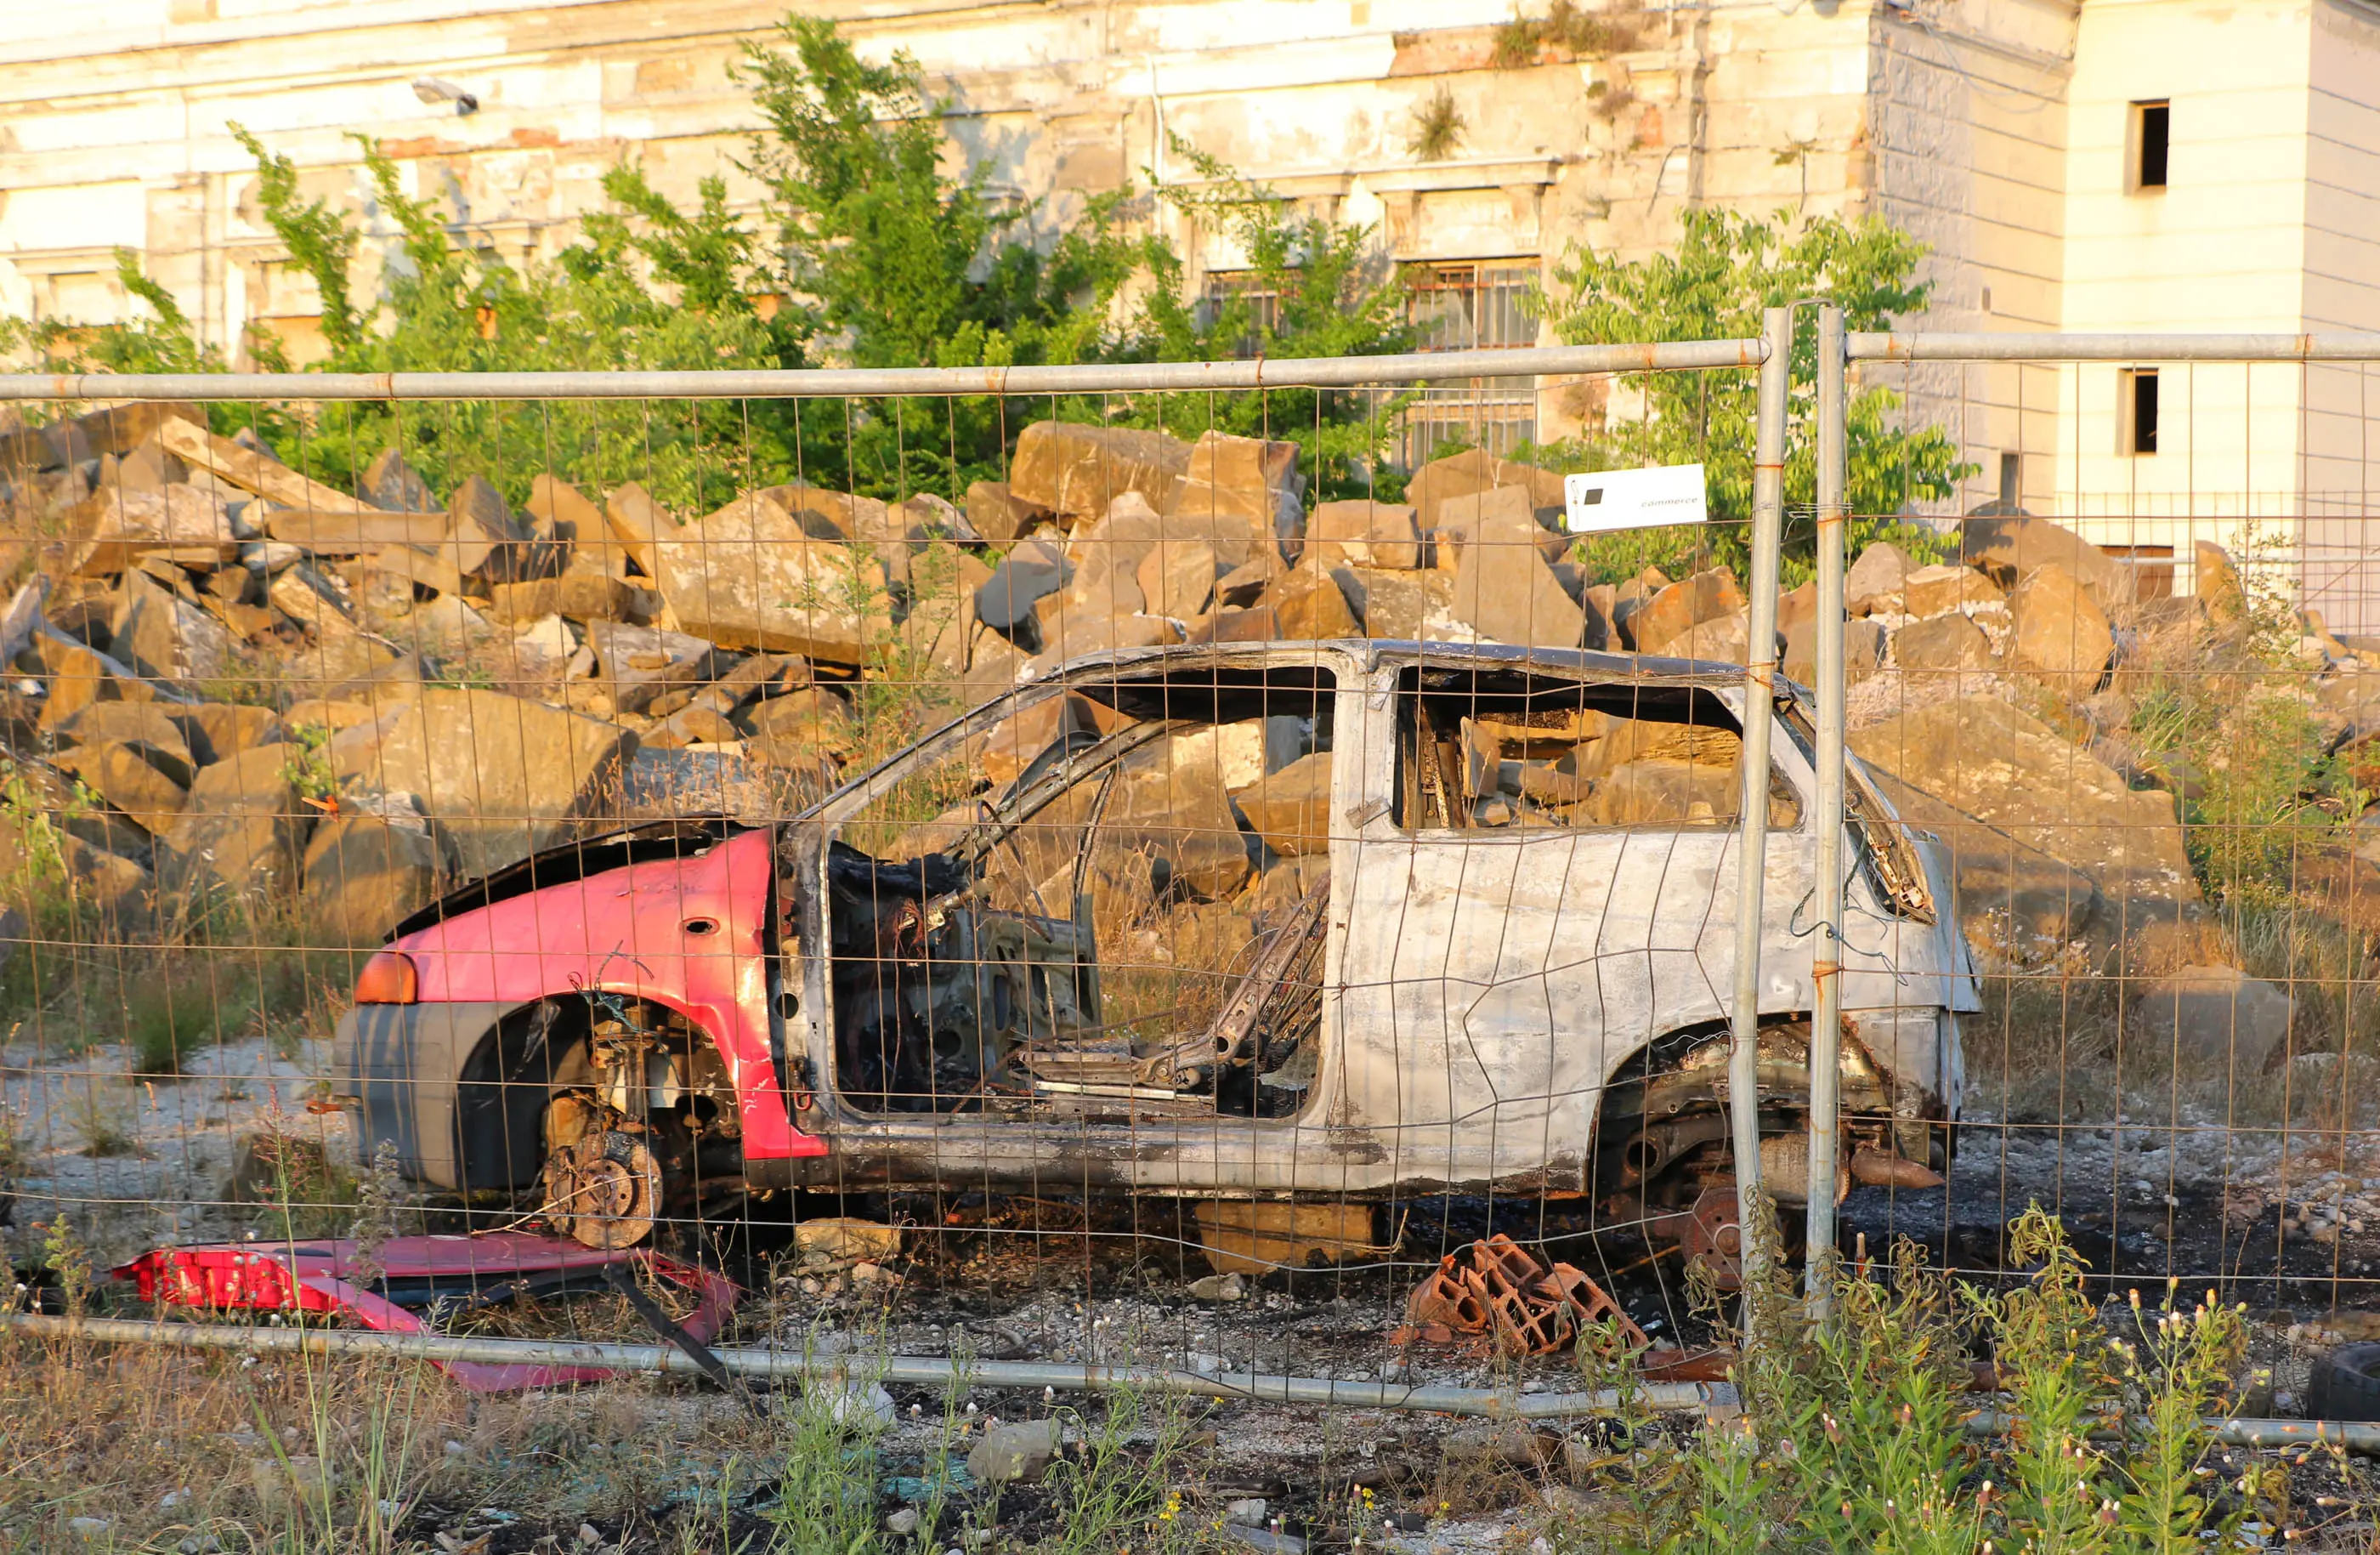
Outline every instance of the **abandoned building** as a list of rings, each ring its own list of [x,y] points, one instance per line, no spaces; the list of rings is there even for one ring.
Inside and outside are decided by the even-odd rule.
[[[824,0],[868,55],[907,50],[952,105],[952,140],[1046,234],[1090,191],[1195,178],[1167,140],[1177,136],[1307,207],[1376,227],[1383,255],[1407,266],[1426,346],[1532,346],[1548,330],[1524,302],[1574,245],[1641,256],[1671,240],[1689,208],[1883,216],[1931,245],[1929,330],[2308,331],[2380,328],[2380,220],[2370,191],[2380,150],[2380,17],[2359,0],[2220,6],[2209,0],[1745,0],[1547,12],[1449,0],[1061,0],[1033,6],[954,0]],[[236,120],[298,162],[306,193],[361,206],[355,131],[376,135],[424,195],[447,198],[482,240],[520,260],[556,253],[615,160],[634,155],[672,195],[733,165],[757,116],[731,69],[744,43],[771,37],[782,0],[129,0],[103,13],[22,5],[0,18],[0,302],[13,316],[101,321],[126,314],[112,252],[132,247],[212,340],[232,347],[258,322],[303,361],[320,350],[317,298],[258,215],[253,166],[225,128]],[[1878,372],[1960,441],[1974,468],[1955,507],[2003,501],[2072,518],[2101,542],[2189,565],[2191,523],[2288,515],[2315,591],[2325,554],[2355,550],[2370,476],[2361,368],[2180,369],[2100,363],[2076,368],[1949,367]],[[1433,415],[1497,447],[1573,429],[1581,397],[1520,376],[1439,390],[1411,435],[1427,452]],[[1244,258],[1159,209],[1198,285],[1229,292]]]

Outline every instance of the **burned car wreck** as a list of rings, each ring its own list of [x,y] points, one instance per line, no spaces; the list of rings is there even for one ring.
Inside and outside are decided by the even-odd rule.
[[[1269,1203],[1350,1211],[1441,1192],[1564,1196],[1671,1241],[1709,1234],[1694,1208],[1731,1182],[1725,1101],[1744,700],[1742,669],[1622,655],[1356,641],[1178,647],[1099,654],[996,699],[773,828],[693,820],[635,829],[541,854],[407,919],[366,968],[340,1032],[336,1075],[366,1157],[386,1141],[407,1176],[433,1191],[492,1195],[594,1246],[623,1246],[781,1190],[1049,1190],[1172,1196],[1246,1218]],[[1977,999],[1938,850],[1900,825],[1857,770],[1851,774],[1842,1092],[1845,1169],[1867,1183],[1927,1184],[1948,1166],[1962,1078],[1957,1020]],[[1774,706],[1761,989],[1763,1160],[1780,1199],[1804,1194],[1815,810],[1808,718],[1794,693]]]

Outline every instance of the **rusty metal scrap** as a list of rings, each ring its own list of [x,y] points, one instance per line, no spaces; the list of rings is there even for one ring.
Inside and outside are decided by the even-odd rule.
[[[1640,1350],[1650,1345],[1647,1337],[1606,1292],[1583,1271],[1564,1262],[1548,1267],[1504,1234],[1496,1234],[1451,1253],[1408,1297],[1406,1338],[1434,1339],[1457,1334],[1488,1334],[1500,1350],[1521,1355],[1550,1354],[1570,1347],[1586,1326],[1609,1321],[1625,1347]]]

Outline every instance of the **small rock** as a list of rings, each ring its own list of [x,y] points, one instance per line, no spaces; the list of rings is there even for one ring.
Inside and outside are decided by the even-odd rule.
[[[1055,1418],[990,1427],[968,1454],[967,1466],[972,1476],[981,1483],[1016,1482],[1029,1484],[1037,1482],[1046,1474],[1061,1445],[1061,1426]]]
[[[1212,1302],[1233,1302],[1243,1300],[1246,1294],[1246,1282],[1238,1272],[1209,1275],[1191,1282],[1187,1290],[1195,1299]]]
[[[108,1533],[112,1526],[112,1520],[87,1516],[69,1519],[67,1525],[70,1531],[85,1539],[96,1538]]]
[[[1253,1527],[1262,1527],[1269,1515],[1269,1502],[1263,1498],[1248,1498],[1231,1501],[1225,1506],[1224,1515],[1227,1523]]]
[[[887,1532],[897,1537],[905,1537],[915,1533],[922,1520],[917,1508],[904,1507],[887,1515],[883,1522],[883,1526]]]
[[[838,1390],[822,1390],[814,1397],[836,1423],[848,1426],[863,1423],[887,1427],[894,1422],[897,1413],[893,1401],[882,1386],[871,1383],[865,1386],[847,1385]]]
[[[857,1218],[832,1217],[806,1221],[795,1226],[795,1245],[802,1254],[880,1264],[900,1252],[901,1230],[896,1227]]]
[[[577,1531],[577,1537],[580,1544],[590,1548],[602,1542],[602,1535],[592,1525],[582,1523]]]

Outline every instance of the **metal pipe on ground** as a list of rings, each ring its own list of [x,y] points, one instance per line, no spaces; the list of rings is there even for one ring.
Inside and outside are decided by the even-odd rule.
[[[2219,1416],[2205,1418],[2201,1425],[2219,1445],[2265,1449],[2321,1445],[2335,1446],[2367,1456],[2380,1456],[2380,1422],[2296,1420]],[[2019,1423],[2017,1416],[2005,1412],[1983,1410],[1967,1419],[1966,1432],[1973,1437],[1995,1437],[2006,1434]],[[2094,1428],[2090,1433],[2094,1440],[2114,1439],[2121,1434],[2111,1428]]]
[[[1757,366],[1765,346],[1758,338],[1337,358],[940,369],[437,373],[71,374],[0,374],[0,400],[327,401],[666,398],[759,399],[794,397],[1058,394],[1080,392],[1194,392],[1384,385],[1524,373],[1562,375]]]
[[[1136,1389],[1225,1400],[1402,1410],[1500,1418],[1553,1419],[1605,1413],[1622,1402],[1617,1390],[1536,1395],[1452,1386],[1385,1384],[1246,1373],[1205,1374],[1157,1367],[1111,1367],[1030,1362],[956,1362],[938,1357],[833,1357],[738,1347],[712,1351],[729,1373],[765,1379],[809,1378],[929,1386],[952,1385],[1098,1392]],[[415,1360],[577,1365],[622,1370],[701,1375],[698,1362],[674,1348],[657,1345],[384,1333],[366,1330],[237,1326],[0,1313],[0,1329],[37,1339],[260,1354],[373,1355]],[[2252,1447],[2333,1445],[2380,1457],[2380,1423],[2215,1417],[2203,1423],[2218,1443]],[[1630,1391],[1636,1403],[1658,1411],[1704,1411],[1734,1401],[1730,1384],[1642,1383]],[[2008,1413],[1984,1410],[1970,1417],[1966,1429],[1976,1437],[2003,1434],[2015,1423]]]
[[[1295,1405],[1373,1408],[1518,1419],[1560,1418],[1609,1411],[1621,1402],[1616,1390],[1564,1394],[1524,1394],[1491,1389],[1354,1381],[1274,1375],[1030,1362],[958,1362],[941,1357],[819,1355],[799,1352],[729,1346],[710,1351],[728,1373],[746,1378],[839,1379],[934,1387],[953,1385],[1098,1393],[1131,1390]],[[701,1375],[698,1361],[673,1347],[648,1344],[384,1333],[366,1330],[223,1325],[0,1313],[0,1329],[42,1339],[247,1353],[384,1356],[434,1362],[466,1361],[503,1365],[538,1364]],[[1633,1398],[1655,1410],[1705,1410],[1733,1396],[1725,1384],[1649,1382],[1633,1389]]]

